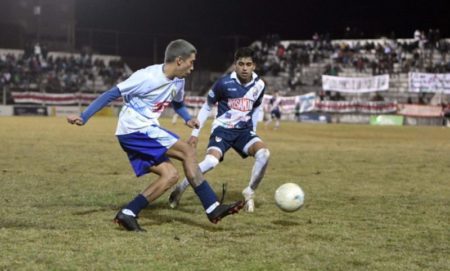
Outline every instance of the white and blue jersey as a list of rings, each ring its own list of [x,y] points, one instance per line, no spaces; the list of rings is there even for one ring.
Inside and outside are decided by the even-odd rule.
[[[158,119],[165,108],[173,101],[182,102],[184,97],[184,88],[185,80],[177,78],[171,80],[166,77],[163,71],[163,65],[154,65],[137,71],[126,80],[117,85],[120,91],[125,103],[120,113],[116,134],[122,147],[127,154],[131,164],[137,176],[141,176],[149,172],[150,168],[163,162],[169,159],[164,155],[170,147],[180,138],[173,133],[160,127]]]
[[[172,105],[176,105],[175,111],[181,115],[186,121],[191,117],[183,108],[184,88],[185,80],[177,78],[171,79],[167,78],[163,70],[164,64],[153,65],[135,72],[127,79],[103,94],[94,101],[81,115],[84,123],[99,110],[118,97],[123,96],[124,104],[120,113],[116,133],[117,137],[122,148],[127,154],[131,164],[137,176],[143,175],[149,172],[151,167],[168,160],[165,154],[169,148],[173,146],[179,139],[177,135],[160,127],[158,119],[165,108],[172,102]]]
[[[166,77],[163,71],[163,64],[158,65],[153,65],[135,72],[126,80],[117,85],[120,91],[124,101],[124,105],[120,113],[119,118],[116,135],[121,135],[136,132],[145,132],[152,125],[160,126],[158,119],[165,107],[169,106],[172,101],[182,102],[184,97],[184,88],[185,80],[177,78],[171,80]]]
[[[248,128],[253,129],[253,122],[252,117],[256,110],[261,105],[264,94],[265,84],[254,72],[252,75],[252,79],[249,83],[242,85],[237,76],[235,71],[218,80],[208,94],[207,100],[208,104],[213,105],[217,103],[218,108],[217,115],[213,123],[213,129],[219,126],[230,129],[244,129]]]

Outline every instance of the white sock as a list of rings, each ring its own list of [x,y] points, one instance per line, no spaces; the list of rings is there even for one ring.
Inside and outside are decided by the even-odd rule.
[[[268,164],[270,153],[268,149],[267,148],[263,148],[263,149],[258,150],[255,155],[255,162],[252,171],[251,180],[250,178],[249,187],[253,190],[255,190],[258,186],[264,176],[266,168]]]

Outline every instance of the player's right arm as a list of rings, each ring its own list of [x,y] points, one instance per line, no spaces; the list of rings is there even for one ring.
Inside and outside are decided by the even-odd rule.
[[[195,147],[197,146],[198,141],[198,137],[200,133],[200,131],[203,127],[214,105],[210,105],[208,101],[205,101],[205,102],[201,108],[197,116],[198,126],[198,128],[192,130],[191,136],[188,141],[189,144]]]
[[[205,102],[202,106],[197,116],[198,123],[199,127],[198,128],[193,130],[191,134],[191,136],[188,141],[189,144],[195,147],[196,147],[198,142],[198,138],[200,131],[203,127],[214,106],[214,104],[216,104],[219,99],[220,95],[220,81],[221,80],[217,81],[209,92],[207,98]]]
[[[97,112],[103,108],[111,102],[120,97],[121,97],[121,93],[118,87],[116,86],[105,92],[94,100],[80,115],[71,115],[67,116],[67,121],[71,124],[75,124],[79,126],[86,124],[90,117],[91,117]]]

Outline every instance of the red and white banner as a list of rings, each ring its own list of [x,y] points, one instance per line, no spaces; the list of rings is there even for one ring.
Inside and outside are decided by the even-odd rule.
[[[383,91],[388,90],[389,86],[389,75],[382,75],[366,77],[344,77],[334,76],[322,75],[322,86],[324,90],[351,93],[363,93],[370,92]]]
[[[355,112],[362,113],[375,114],[384,113],[392,113],[397,111],[397,102],[388,102],[382,101],[378,102],[362,101],[320,101],[316,103],[315,109],[319,111],[325,112],[336,113],[357,113]]]
[[[15,104],[27,103],[53,105],[88,105],[97,98],[100,94],[76,93],[66,93],[58,94],[35,92],[11,92]],[[313,111],[316,94],[310,93],[305,95],[288,97],[280,97],[281,101],[280,105],[281,109],[284,113],[293,113],[297,104],[299,104],[301,112]],[[187,96],[184,101],[185,105],[192,108],[200,108],[206,100],[206,97],[200,96]],[[263,105],[268,104],[272,96],[264,94]],[[122,105],[122,97],[112,102],[113,105]]]
[[[27,92],[11,92],[12,97],[15,103],[19,104],[20,103],[46,104],[49,105],[74,105],[76,104],[85,105],[89,104],[98,97],[99,94],[75,93],[67,93],[55,94],[51,93],[31,92],[25,91]],[[112,102],[112,104],[117,105],[122,105],[122,99],[120,98]]]
[[[435,92],[450,93],[450,73],[443,74],[425,73],[418,73],[412,72],[408,74],[409,92]]]
[[[399,107],[398,114],[411,117],[441,117],[443,114],[443,109],[441,106],[421,105],[401,104]]]

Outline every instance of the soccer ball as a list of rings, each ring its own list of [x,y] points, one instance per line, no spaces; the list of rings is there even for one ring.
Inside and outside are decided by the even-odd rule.
[[[284,211],[288,212],[292,212],[298,210],[303,205],[304,201],[304,193],[301,187],[294,183],[285,183],[277,188],[275,192],[275,201],[277,206]]]

